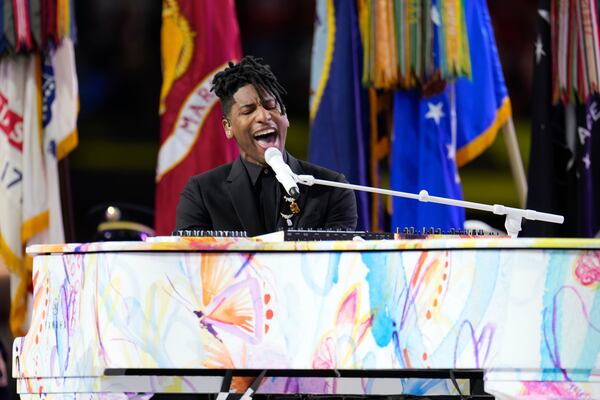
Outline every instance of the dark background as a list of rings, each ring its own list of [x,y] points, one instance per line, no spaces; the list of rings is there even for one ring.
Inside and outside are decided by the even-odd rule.
[[[79,145],[69,157],[76,241],[90,241],[108,203],[122,205],[124,218],[139,221],[151,226],[154,203],[154,172],[159,143],[158,102],[161,82],[160,47],[161,1],[80,0],[75,2],[78,33],[76,48],[77,70],[80,88]],[[241,34],[243,53],[264,57],[289,93],[284,100],[289,111],[291,124],[288,139],[288,148],[296,157],[305,158],[308,138],[308,96],[314,10],[314,1],[238,0],[236,4]],[[535,2],[510,0],[500,2],[488,1],[505,76],[511,98],[523,158],[528,159],[530,102],[532,82]],[[461,170],[465,200],[519,206],[508,164],[503,138],[500,134],[494,146],[481,157]],[[500,229],[503,221],[492,216],[468,214],[470,218],[483,219]]]

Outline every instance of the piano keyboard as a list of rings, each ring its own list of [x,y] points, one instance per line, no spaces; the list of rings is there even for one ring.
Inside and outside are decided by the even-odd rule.
[[[284,241],[327,241],[354,240],[358,237],[364,240],[390,240],[423,239],[428,237],[441,235],[446,236],[458,236],[464,238],[472,237],[499,236],[493,233],[487,233],[482,230],[454,229],[443,231],[439,228],[426,228],[416,229],[413,227],[405,227],[401,232],[399,228],[395,233],[389,232],[380,232],[341,230],[313,229],[289,229],[283,231],[283,237]],[[212,230],[178,230],[173,232],[173,236],[184,237],[193,237],[246,238],[248,234],[244,231]]]

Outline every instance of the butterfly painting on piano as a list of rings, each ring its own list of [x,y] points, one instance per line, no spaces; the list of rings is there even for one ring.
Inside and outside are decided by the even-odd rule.
[[[193,290],[193,303],[187,306],[197,318],[201,328],[218,340],[222,341],[222,335],[228,334],[254,345],[259,344],[270,327],[269,323],[274,315],[273,311],[269,306],[271,295],[257,276],[250,265],[252,261],[252,255],[245,256],[239,268],[232,268],[223,261],[205,255],[201,257],[200,276],[196,283],[200,290]],[[189,294],[180,298],[187,298],[187,303],[190,299]],[[172,285],[173,292],[177,292],[176,285]]]
[[[200,309],[192,311],[198,318],[200,325],[218,339],[219,337],[218,330],[226,331],[253,344],[259,343],[262,339],[263,331],[263,308],[258,281],[254,278],[248,278],[240,282],[231,284],[217,291],[203,289],[203,300],[207,300]],[[208,278],[213,278],[209,275],[218,275],[214,269],[202,268],[204,270],[209,269]],[[212,283],[221,284],[214,281],[210,282],[202,281],[205,288]]]

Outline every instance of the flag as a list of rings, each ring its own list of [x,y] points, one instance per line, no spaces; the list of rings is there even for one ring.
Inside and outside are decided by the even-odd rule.
[[[42,105],[43,149],[45,158],[46,178],[48,190],[47,197],[47,204],[49,211],[49,226],[44,237],[37,238],[42,242],[49,243],[61,243],[65,241],[60,192],[60,181],[58,169],[58,162],[71,152],[78,144],[77,119],[79,108],[79,95],[73,42],[69,37],[65,37],[56,49],[51,48],[45,52],[42,67]]]
[[[465,19],[470,51],[472,79],[460,78],[453,82],[448,82],[442,93],[424,99],[419,91],[397,91],[394,100],[394,128],[392,142],[392,163],[390,177],[392,189],[406,192],[417,193],[424,188],[432,195],[462,200],[462,193],[458,168],[476,157],[493,143],[499,129],[511,115],[511,108],[497,52],[491,23],[485,0],[466,0],[465,5]],[[393,204],[392,227],[439,228],[444,230],[464,228],[465,210],[457,207],[418,202],[410,199],[394,198]],[[436,24],[433,37],[435,48],[440,25]],[[437,2],[433,2],[434,6],[433,15],[438,15]]]
[[[68,154],[77,144],[76,122],[78,110],[78,93],[72,41],[66,37],[62,45],[48,53],[42,67],[41,54],[0,58],[0,254],[0,262],[4,263],[11,273],[11,303],[10,326],[14,336],[22,336],[27,330],[28,293],[31,283],[32,258],[25,255],[24,249],[27,245],[45,243],[64,243],[64,237],[57,162]]]
[[[164,0],[161,33],[163,79],[159,110],[161,117],[161,143],[158,156],[156,175],[155,228],[158,235],[170,234],[174,228],[176,208],[180,194],[189,177],[233,160],[239,154],[235,142],[226,140],[221,123],[222,114],[216,95],[210,91],[212,79],[217,72],[225,67],[230,60],[237,60],[241,57],[240,38],[233,0],[217,1]]]
[[[368,94],[361,85],[362,69],[362,49],[355,1],[335,0],[317,0],[316,5],[316,15],[311,66],[310,121],[310,136],[308,152],[309,161],[342,173],[351,184],[368,185],[368,158],[369,151],[368,110]],[[370,225],[368,195],[364,192],[357,192],[358,204],[358,229],[368,229]]]
[[[555,22],[568,16],[562,8],[551,9],[550,0],[540,0],[538,8],[536,38],[534,45],[534,95],[530,161],[529,159],[527,208],[540,211],[564,215],[566,221],[561,225],[537,222],[527,222],[523,228],[523,235],[530,236],[561,237],[591,237],[600,235],[600,213],[596,207],[600,198],[600,95],[590,93],[590,89],[583,86],[578,88],[577,82],[587,81],[587,68],[574,68],[577,72],[572,78],[574,83],[569,84],[561,72],[571,60],[566,57],[567,52],[578,52],[577,48],[566,49],[567,44],[557,43],[553,45],[552,36],[561,32]],[[585,32],[598,34],[597,29]],[[561,28],[570,30],[566,24]],[[569,92],[563,89],[570,86]]]
[[[600,211],[598,207],[600,200],[600,95],[592,94],[584,104],[579,105],[577,112],[577,130],[574,141],[575,145],[570,161],[575,173],[575,183],[577,187],[577,201],[576,206],[565,210],[565,218],[569,218],[570,222],[565,223],[565,229],[571,229],[576,237],[600,237]],[[576,214],[571,218],[572,213]]]
[[[27,299],[28,287],[31,282],[31,266],[25,260],[24,248],[30,239],[48,227],[48,211],[45,206],[46,198],[46,187],[44,177],[44,167],[41,137],[41,127],[38,83],[36,67],[39,63],[39,56],[20,56],[0,59],[0,233],[0,250],[3,262],[11,273],[11,293],[12,301],[10,317],[10,326],[14,335],[23,335],[26,331]]]
[[[462,192],[455,157],[456,135],[452,134],[451,112],[455,107],[455,102],[451,102],[446,92],[423,101],[417,91],[397,92],[394,99],[394,134],[392,142],[392,156],[391,185],[392,189],[413,193],[417,193],[422,189],[427,190],[431,195],[462,199]],[[393,198],[392,228],[401,227],[432,227],[446,229],[463,227],[465,214],[462,208],[433,204],[422,204],[414,200],[399,198]]]
[[[559,192],[570,190],[572,200],[574,199],[573,188],[566,183],[575,181],[568,177],[567,163],[571,156],[565,133],[565,111],[563,106],[552,104],[552,61],[550,0],[541,0],[539,4],[536,25],[536,41],[534,45],[534,92],[535,98],[533,103],[531,149],[529,162],[527,208],[546,212],[557,213],[567,209],[569,195],[563,195]],[[551,224],[526,222],[523,227],[523,234],[527,236],[560,236],[561,226]],[[568,217],[564,223],[569,223]]]

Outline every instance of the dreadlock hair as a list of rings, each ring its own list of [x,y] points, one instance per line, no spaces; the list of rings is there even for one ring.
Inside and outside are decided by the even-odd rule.
[[[287,113],[281,97],[288,92],[280,84],[268,65],[262,63],[263,59],[245,55],[237,65],[229,60],[228,67],[216,74],[212,81],[212,86],[211,91],[214,91],[221,101],[224,114],[228,115],[234,102],[233,97],[237,90],[247,84],[251,84],[256,88],[262,100],[262,93],[268,93],[274,96],[283,114]]]

